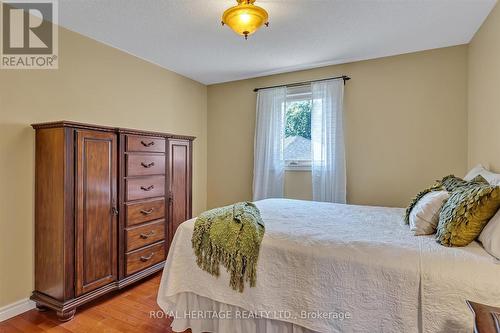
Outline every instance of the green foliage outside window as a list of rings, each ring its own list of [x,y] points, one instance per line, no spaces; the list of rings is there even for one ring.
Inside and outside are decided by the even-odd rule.
[[[285,137],[299,136],[303,137],[307,139],[311,139],[311,101],[296,101],[298,102],[293,102],[288,105],[286,111]]]

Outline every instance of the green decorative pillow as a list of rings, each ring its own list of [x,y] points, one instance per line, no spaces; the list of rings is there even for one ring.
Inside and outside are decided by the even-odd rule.
[[[470,182],[480,183],[485,184],[489,184],[489,183],[483,176],[479,175],[477,175],[477,176],[473,178]]]
[[[430,192],[435,191],[447,190],[448,192],[452,192],[452,191],[461,187],[470,185],[472,183],[483,183],[488,184],[487,180],[480,175],[476,176],[475,178],[470,181],[466,181],[453,175],[449,175],[437,181],[434,185],[418,193],[412,200],[407,208],[405,212],[404,220],[405,224],[409,224],[409,217],[411,211],[421,198]]]
[[[445,189],[449,192],[451,192],[459,188],[464,186],[468,186],[472,183],[481,183],[488,184],[487,180],[485,179],[480,175],[476,176],[475,178],[470,181],[467,181],[457,177],[453,176],[455,175],[450,175],[445,177],[444,177],[440,182],[444,188]]]
[[[500,206],[500,187],[493,186],[483,182],[479,178],[479,181],[471,181],[456,187],[441,209],[437,231],[436,238],[439,243],[445,246],[466,246],[477,238],[488,221],[497,211]]]
[[[448,192],[452,192],[454,190],[467,184],[468,182],[460,178],[456,177],[453,175],[448,175],[448,176],[441,178],[443,179],[439,182],[442,184],[443,188],[447,190]]]

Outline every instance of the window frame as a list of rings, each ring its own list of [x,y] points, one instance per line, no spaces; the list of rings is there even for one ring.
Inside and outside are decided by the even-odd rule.
[[[312,95],[311,84],[296,86],[287,88],[287,93],[285,101],[285,124],[286,122],[286,111],[288,108],[289,103],[301,101],[311,101],[312,106]],[[312,171],[312,157],[308,160],[289,160],[285,159],[284,154],[284,147],[283,150],[283,158],[285,167],[285,171]],[[283,140],[287,139],[283,133]],[[284,146],[284,140],[283,143]]]

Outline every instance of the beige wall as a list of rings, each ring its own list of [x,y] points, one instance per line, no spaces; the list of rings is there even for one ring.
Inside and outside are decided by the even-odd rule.
[[[193,205],[195,215],[206,208],[206,147],[207,143],[206,122],[206,86],[74,33],[60,29],[60,70],[23,71],[19,70],[0,70],[0,288],[0,307],[29,296],[33,285],[33,240],[34,146],[34,131],[28,126],[32,123],[65,119],[99,124],[169,132],[196,136],[194,147],[194,192]]]
[[[469,166],[481,163],[498,172],[500,171],[500,5],[497,5],[473,39],[469,47],[469,87],[468,110],[468,157]]]
[[[311,172],[301,171],[285,171],[285,178],[284,195],[286,198],[304,200],[312,200],[312,181]]]
[[[414,194],[437,179],[450,173],[461,175],[466,171],[467,159],[467,45],[398,56],[239,81],[208,86],[208,206],[212,207],[252,198],[253,146],[256,96],[252,88],[328,77],[344,74],[350,75],[353,79],[347,83],[345,94],[345,118],[349,203],[394,206],[405,206]],[[305,187],[308,175],[303,173],[288,173],[285,187],[288,197],[310,198],[310,187]],[[291,179],[296,179],[296,183],[290,185]]]

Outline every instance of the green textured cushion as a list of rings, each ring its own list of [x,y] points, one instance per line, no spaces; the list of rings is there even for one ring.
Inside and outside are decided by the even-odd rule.
[[[406,209],[404,219],[405,224],[409,224],[409,218],[411,211],[421,198],[430,192],[435,191],[445,190],[450,192],[461,187],[470,185],[472,183],[483,183],[488,184],[487,180],[480,175],[477,176],[469,182],[457,177],[453,175],[448,175],[439,180],[432,186],[418,193],[412,200],[409,205]]]
[[[480,175],[476,176],[475,178],[470,181],[467,181],[453,175],[449,175],[449,176],[444,177],[440,182],[444,188],[445,189],[449,192],[451,192],[457,189],[465,186],[469,186],[472,183],[481,183],[488,184],[487,180],[483,177]]]
[[[489,184],[489,183],[483,176],[479,175],[477,175],[477,176],[473,178],[470,182],[474,182],[478,183]]]
[[[437,241],[443,245],[448,246],[466,246],[477,238],[488,221],[496,212],[500,206],[500,187],[493,186],[483,182],[479,180],[468,182],[455,188],[441,209],[436,237]]]

